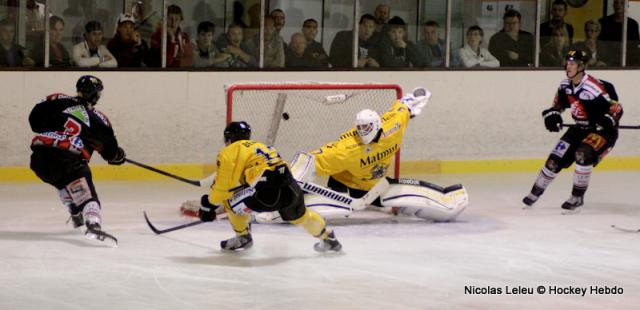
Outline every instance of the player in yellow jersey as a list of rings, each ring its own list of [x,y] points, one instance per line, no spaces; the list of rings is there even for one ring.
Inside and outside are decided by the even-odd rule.
[[[326,227],[324,219],[316,212],[305,207],[303,192],[292,175],[286,162],[282,160],[275,148],[256,141],[250,140],[251,128],[246,122],[231,122],[224,130],[225,147],[219,153],[217,159],[217,173],[209,195],[203,195],[199,214],[201,221],[211,221],[215,219],[217,206],[223,205],[236,236],[221,242],[221,249],[233,251],[248,249],[253,245],[250,229],[250,212],[279,212],[282,219],[290,223],[303,227],[308,233],[322,240],[314,245],[314,249],[320,252],[333,251],[341,251],[341,245],[336,238],[332,229]]]

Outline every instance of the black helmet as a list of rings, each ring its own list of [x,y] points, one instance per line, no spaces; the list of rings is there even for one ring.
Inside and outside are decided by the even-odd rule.
[[[570,49],[564,58],[568,61],[577,61],[581,62],[585,64],[590,60],[590,56],[588,52],[584,50],[580,49]]]
[[[228,124],[224,131],[224,139],[225,143],[232,143],[236,141],[242,140],[246,140],[250,139],[251,133],[251,128],[247,122],[243,121],[238,122],[232,122]]]
[[[101,80],[95,76],[89,75],[84,75],[79,78],[76,84],[76,88],[79,96],[83,98],[89,102],[95,105],[101,96],[101,92],[104,88]]]

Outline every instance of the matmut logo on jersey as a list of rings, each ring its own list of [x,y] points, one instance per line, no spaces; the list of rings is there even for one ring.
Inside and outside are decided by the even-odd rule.
[[[360,168],[365,167],[378,162],[378,161],[383,160],[391,156],[397,152],[398,148],[399,148],[397,143],[395,145],[381,152],[376,153],[363,158],[360,158]]]

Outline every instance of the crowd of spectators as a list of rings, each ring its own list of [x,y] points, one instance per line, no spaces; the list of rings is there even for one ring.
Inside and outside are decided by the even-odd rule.
[[[449,66],[468,68],[531,67],[535,64],[536,43],[534,33],[522,29],[522,13],[512,8],[505,8],[500,29],[485,39],[485,30],[476,24],[466,28],[464,40],[448,49],[443,38],[444,30],[436,20],[423,21],[416,29],[419,37],[415,42],[409,39],[407,21],[392,14],[392,6],[386,3],[378,4],[373,11],[360,15],[357,30],[340,30],[331,38],[322,38],[329,50],[318,40],[321,24],[316,19],[308,18],[300,25],[289,25],[286,38],[281,34],[286,24],[286,11],[276,8],[260,19],[260,5],[254,4],[245,11],[242,6],[234,6],[233,22],[221,30],[203,14],[197,22],[183,27],[185,17],[182,8],[174,3],[167,6],[166,22],[163,26],[162,11],[154,8],[152,0],[134,0],[130,13],[119,14],[118,18],[99,18],[100,14],[85,14],[96,9],[83,1],[77,8],[81,23],[71,27],[70,45],[62,39],[67,25],[63,17],[50,14],[48,18],[48,39],[45,41],[45,17],[43,5],[36,1],[28,0],[25,18],[27,43],[24,47],[16,41],[16,19],[6,18],[0,21],[0,67],[80,67],[91,68],[140,67],[197,68],[316,68],[438,68],[447,65],[447,51],[451,53]],[[623,24],[627,23],[626,65],[640,66],[640,35],[637,22],[631,18],[624,19],[624,0],[613,0],[613,14],[588,21],[583,25],[584,35],[576,32],[573,25],[565,20],[570,8],[564,0],[553,0],[545,21],[540,24],[539,61],[541,67],[564,67],[564,54],[572,47],[579,47],[591,52],[590,66],[620,66],[622,62],[622,42]],[[574,42],[574,36],[585,39]],[[260,31],[261,20],[264,28]]]

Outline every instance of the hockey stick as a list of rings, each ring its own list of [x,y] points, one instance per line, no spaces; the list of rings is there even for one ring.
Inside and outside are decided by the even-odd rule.
[[[623,129],[640,129],[640,125],[635,126],[633,125],[620,125],[616,128]],[[574,128],[579,126],[576,124],[562,124],[562,127]]]
[[[197,180],[193,180],[178,176],[162,170],[149,166],[131,159],[125,158],[125,161],[132,164],[145,169],[155,172],[168,177],[184,182],[195,186],[200,187],[201,185],[200,181]]]
[[[177,230],[183,229],[189,227],[198,225],[206,222],[204,222],[200,220],[180,225],[161,230],[156,228],[150,221],[147,216],[146,211],[143,211],[144,216],[145,220],[149,227],[154,233],[158,235]]]
[[[298,181],[298,183],[305,192],[321,196],[346,204],[353,210],[359,211],[365,209],[368,205],[372,203],[382,194],[387,191],[390,185],[386,178],[383,178],[361,198],[353,198],[347,193],[340,193],[316,184],[308,182]]]
[[[615,225],[611,225],[611,227],[620,231],[627,232],[636,233],[640,232],[640,229],[634,229],[619,227]]]

